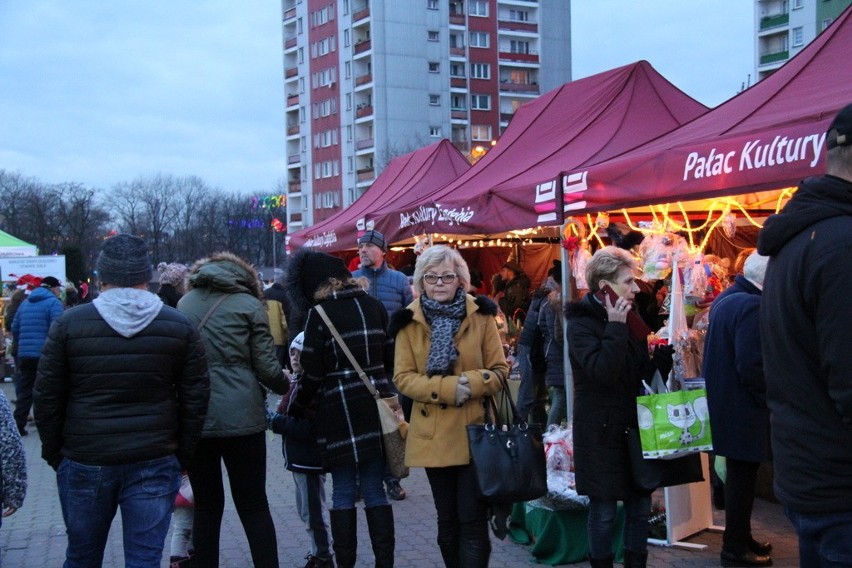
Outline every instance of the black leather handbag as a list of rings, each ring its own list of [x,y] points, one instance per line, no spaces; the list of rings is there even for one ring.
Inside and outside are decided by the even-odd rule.
[[[505,378],[501,379],[503,390],[501,403],[510,405],[512,423],[500,424],[496,403],[493,397],[485,398],[485,423],[481,425],[468,425],[467,429],[471,455],[482,495],[491,503],[511,503],[531,500],[543,496],[547,491],[546,463],[541,428],[537,425],[530,425],[520,417]]]
[[[672,459],[645,459],[643,454],[639,432],[636,428],[629,428],[626,433],[632,480],[635,487],[641,491],[652,491],[661,487],[666,487],[695,482],[704,480],[700,453],[695,453]]]

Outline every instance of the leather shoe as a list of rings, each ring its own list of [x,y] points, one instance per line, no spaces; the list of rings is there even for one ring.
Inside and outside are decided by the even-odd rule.
[[[766,556],[770,555],[773,549],[771,542],[765,542],[761,543],[752,538],[751,537],[748,547],[749,550],[757,555],[762,556]]]
[[[391,481],[386,484],[388,497],[394,500],[404,500],[406,497],[406,493],[404,489],[400,485],[399,481]]]
[[[758,555],[753,552],[748,550],[740,554],[735,554],[722,550],[721,555],[721,566],[726,567],[739,567],[762,566],[772,566],[773,564],[771,557],[763,555]]]

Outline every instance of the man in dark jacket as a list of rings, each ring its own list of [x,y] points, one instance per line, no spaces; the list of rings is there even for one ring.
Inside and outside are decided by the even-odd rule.
[[[771,437],[775,468],[775,493],[798,531],[801,566],[849,564],[852,560],[852,440],[852,351],[849,332],[852,307],[848,288],[852,279],[852,103],[835,116],[826,135],[827,175],[805,179],[782,211],[767,220],[759,236],[758,251],[770,257],[760,312],[762,348],[767,381],[767,400],[771,416]]]
[[[102,292],[96,300],[67,311],[53,324],[43,350],[35,386],[35,417],[42,443],[42,456],[57,472],[57,483],[68,538],[66,565],[101,566],[108,533],[117,508],[121,507],[126,565],[159,566],[177,492],[181,481],[181,469],[186,467],[201,433],[207,410],[210,386],[205,351],[196,329],[186,317],[146,290],[152,271],[146,243],[138,237],[120,234],[105,241],[96,264]]]
[[[761,462],[769,461],[769,412],[766,405],[766,384],[760,344],[759,312],[767,258],[754,252],[745,261],[744,274],[736,277],[735,283],[715,299],[710,310],[710,322],[705,341],[702,373],[706,382],[714,451],[718,460],[724,459],[727,465],[725,484],[725,527],[721,557],[723,565],[769,566],[773,563],[769,556],[771,545],[754,541],[751,531],[751,516],[758,470]]]

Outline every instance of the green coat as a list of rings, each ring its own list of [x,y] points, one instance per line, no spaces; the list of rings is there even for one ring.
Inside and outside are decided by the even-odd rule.
[[[261,300],[261,294],[256,271],[242,259],[228,253],[219,253],[208,259],[201,260],[192,268],[189,280],[191,289],[179,302],[178,309],[197,326],[209,311],[223,296],[227,296],[212,313],[201,331],[209,363],[211,395],[202,437],[230,437],[243,436],[263,431],[266,427],[265,408],[265,392],[261,385],[279,394],[284,394],[289,388],[289,382],[283,375],[281,365],[277,359],[265,308]]]

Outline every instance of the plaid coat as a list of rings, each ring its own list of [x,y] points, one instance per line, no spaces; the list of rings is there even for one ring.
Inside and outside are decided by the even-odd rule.
[[[317,441],[321,449],[323,464],[326,468],[383,458],[381,429],[375,400],[341,349],[318,313],[312,308],[307,315],[304,333],[304,347],[300,359],[305,373],[295,399],[298,405],[306,408],[317,391],[321,391],[317,425]],[[362,368],[378,391],[384,395],[391,394],[385,365],[392,362],[392,343],[385,335],[389,317],[383,305],[361,288],[348,287],[334,292],[320,302],[332,322]]]

